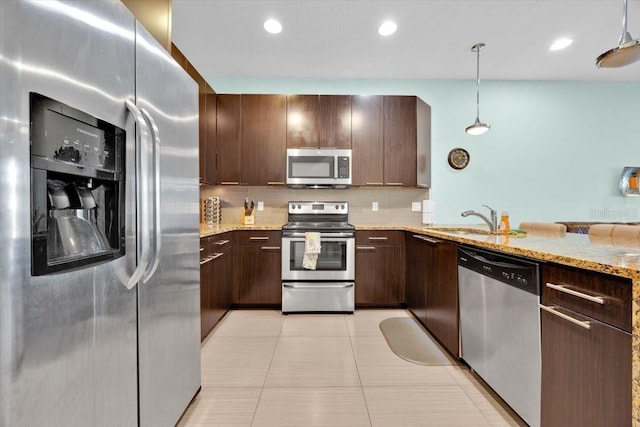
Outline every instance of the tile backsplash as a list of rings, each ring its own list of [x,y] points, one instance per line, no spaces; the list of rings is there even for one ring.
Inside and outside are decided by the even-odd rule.
[[[378,224],[420,224],[422,217],[421,212],[415,212],[411,211],[412,202],[420,202],[429,196],[429,189],[415,188],[367,187],[355,187],[344,190],[312,189],[293,189],[277,186],[272,187],[258,186],[200,186],[201,199],[211,196],[218,196],[221,200],[221,224],[235,224],[240,223],[245,198],[256,201],[255,218],[256,225],[265,224],[283,224],[287,222],[287,203],[294,200],[309,201],[348,201],[350,210],[349,222],[355,225]],[[264,211],[257,211],[257,204],[260,201],[264,203]],[[378,211],[372,211],[372,202],[378,202]]]

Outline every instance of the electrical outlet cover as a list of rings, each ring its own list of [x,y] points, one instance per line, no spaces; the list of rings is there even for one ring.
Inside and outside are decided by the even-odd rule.
[[[259,211],[263,211],[264,209],[264,202],[262,201],[258,201],[257,204],[257,210]]]
[[[414,212],[420,212],[421,210],[421,206],[420,202],[412,202],[411,209]]]
[[[372,206],[371,207],[372,211],[378,211],[378,202],[372,202]]]

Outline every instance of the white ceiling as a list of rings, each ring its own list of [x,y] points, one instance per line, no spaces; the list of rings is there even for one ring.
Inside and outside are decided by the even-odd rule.
[[[172,34],[174,42],[213,87],[216,77],[369,79],[475,79],[475,54],[469,49],[477,42],[487,43],[480,56],[480,75],[482,79],[619,81],[640,81],[640,62],[618,69],[598,69],[595,65],[595,57],[617,45],[622,26],[622,0],[398,0],[394,1],[328,0],[249,1],[245,0],[172,0],[173,8]],[[631,37],[640,37],[640,0],[629,0],[628,20]],[[378,35],[377,27],[385,19],[397,21],[398,31],[387,39]],[[550,52],[548,48],[553,40],[561,36],[574,38],[574,43],[564,51]],[[277,18],[284,28],[280,35],[271,35],[264,31],[262,22],[271,17]]]

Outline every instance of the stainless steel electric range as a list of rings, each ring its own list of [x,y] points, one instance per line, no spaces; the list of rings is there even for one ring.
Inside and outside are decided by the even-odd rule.
[[[348,202],[323,202],[297,201],[288,203],[288,223],[282,227],[282,313],[303,312],[353,312],[355,296],[355,227],[348,223]],[[321,249],[316,261],[315,270],[303,267],[307,235],[310,231],[319,233]]]

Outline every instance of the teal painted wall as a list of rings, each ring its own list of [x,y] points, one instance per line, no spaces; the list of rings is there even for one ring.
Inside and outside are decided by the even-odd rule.
[[[475,81],[445,80],[328,80],[223,78],[209,81],[218,93],[278,93],[416,95],[432,106],[432,187],[429,197],[436,202],[436,222],[442,224],[477,223],[477,219],[460,217],[460,212],[468,209],[483,210],[482,205],[487,204],[500,211],[508,209],[513,227],[524,221],[550,221],[569,220],[592,221],[640,221],[640,197],[623,198],[617,189],[623,166],[640,166],[640,83],[612,83],[547,81],[481,81],[481,120],[493,126],[489,132],[481,136],[468,136],[463,129],[475,120]],[[447,162],[447,154],[453,147],[461,147],[470,152],[470,165],[462,171],[451,170]]]

